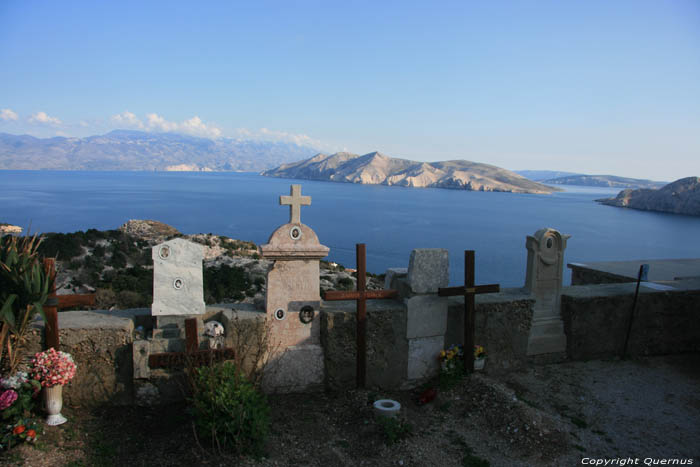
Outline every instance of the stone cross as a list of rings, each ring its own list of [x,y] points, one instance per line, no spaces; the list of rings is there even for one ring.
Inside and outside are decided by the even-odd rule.
[[[290,192],[290,196],[280,195],[280,205],[290,205],[290,219],[289,223],[296,224],[300,224],[301,206],[307,206],[311,205],[311,196],[301,196],[301,185],[291,185]]]
[[[356,244],[356,250],[357,272],[357,291],[329,291],[324,293],[324,300],[330,301],[345,300],[356,300],[357,304],[356,322],[357,324],[356,383],[358,388],[364,388],[366,383],[366,299],[383,299],[394,298],[398,296],[397,290],[366,290],[366,251],[365,244]]]
[[[464,286],[443,288],[438,289],[438,295],[445,297],[447,296],[464,295],[464,333],[463,356],[466,370],[474,372],[474,354],[475,314],[475,295],[478,294],[499,292],[500,288],[498,284],[481,285],[475,286],[475,252],[472,250],[465,250],[465,279]]]

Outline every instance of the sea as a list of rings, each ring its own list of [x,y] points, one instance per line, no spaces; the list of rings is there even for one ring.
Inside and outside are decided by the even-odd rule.
[[[154,219],[173,226],[185,234],[212,233],[264,245],[275,228],[289,221],[289,207],[279,205],[279,196],[289,194],[291,184],[302,184],[302,194],[312,196],[312,205],[302,207],[301,221],[316,232],[322,244],[331,248],[327,260],[355,268],[355,243],[366,243],[368,272],[381,273],[391,267],[406,267],[413,248],[446,248],[449,252],[451,285],[463,283],[464,249],[476,250],[476,283],[499,283],[503,287],[518,287],[524,285],[527,254],[525,239],[542,227],[551,227],[571,236],[565,254],[565,263],[599,261],[687,258],[700,258],[700,217],[624,209],[598,204],[595,199],[614,196],[619,189],[565,186],[563,192],[541,195],[395,187],[262,177],[252,173],[42,171],[6,171],[0,171],[0,221],[41,233],[115,229],[130,219]],[[564,283],[570,283],[570,270],[566,267]]]

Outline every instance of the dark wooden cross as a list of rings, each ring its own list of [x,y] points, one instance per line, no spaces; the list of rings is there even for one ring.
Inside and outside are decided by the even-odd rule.
[[[465,250],[465,275],[464,286],[443,288],[439,288],[438,295],[444,297],[462,295],[464,296],[464,335],[463,354],[465,369],[471,372],[474,372],[474,353],[475,313],[475,295],[478,294],[499,292],[500,288],[499,284],[492,284],[475,286],[475,252],[472,250]]]
[[[356,244],[356,251],[357,273],[357,291],[329,291],[324,293],[323,299],[327,301],[352,300],[356,300],[357,304],[356,323],[356,340],[357,344],[356,357],[356,384],[358,388],[364,388],[366,383],[366,300],[371,299],[386,299],[398,297],[398,292],[395,290],[366,290],[366,251],[365,244]]]
[[[236,356],[234,350],[230,348],[216,349],[199,349],[196,318],[189,318],[185,320],[186,348],[186,352],[168,352],[152,354],[149,355],[149,368],[172,368],[183,367],[189,364],[196,367],[209,364],[214,361],[219,361],[227,359],[232,359]]]
[[[55,277],[56,279],[55,258],[45,258],[43,261],[45,271],[50,276],[50,284],[48,297],[43,308],[46,319],[45,337],[46,343],[46,349],[52,348],[59,350],[58,310],[79,306],[91,306],[95,304],[96,294],[81,294],[63,295],[59,296],[56,294]]]

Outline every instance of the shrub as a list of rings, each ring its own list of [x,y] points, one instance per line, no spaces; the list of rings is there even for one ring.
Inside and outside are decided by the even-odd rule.
[[[205,268],[203,274],[203,282],[205,301],[208,303],[214,303],[221,302],[226,299],[240,300],[244,298],[244,292],[250,288],[250,283],[245,269],[235,266],[229,266],[224,264],[217,267]]]
[[[266,399],[241,373],[233,362],[223,362],[195,369],[192,378],[192,406],[198,436],[211,441],[213,446],[241,454],[261,455],[270,428],[269,407]]]
[[[41,426],[37,420],[33,418],[32,412],[35,408],[41,386],[39,382],[29,378],[26,372],[17,372],[12,377],[0,378],[0,417],[2,421],[2,428],[0,428],[0,449],[9,449],[14,445],[27,441],[32,442],[36,440],[37,433],[41,433]]]

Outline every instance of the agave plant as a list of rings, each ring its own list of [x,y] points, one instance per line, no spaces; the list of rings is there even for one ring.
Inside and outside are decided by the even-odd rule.
[[[37,235],[20,237],[8,235],[0,238],[0,368],[6,368],[12,375],[16,370],[22,358],[22,348],[25,344],[27,330],[32,319],[38,313],[45,319],[43,308],[53,279],[44,269],[38,254],[38,250],[41,240]],[[6,360],[2,361],[6,354]]]

